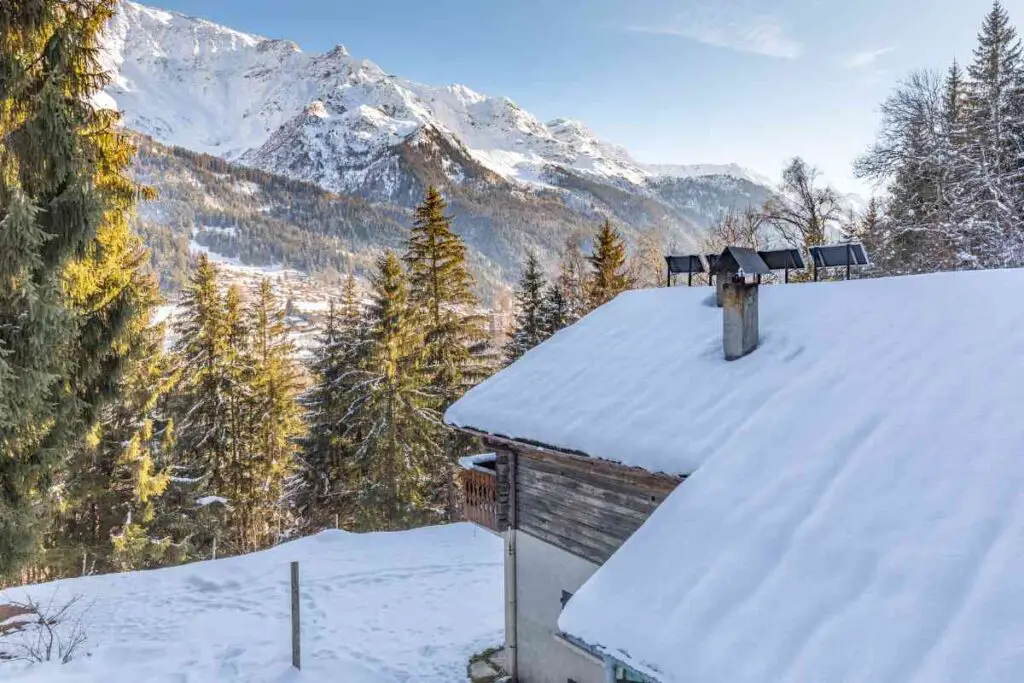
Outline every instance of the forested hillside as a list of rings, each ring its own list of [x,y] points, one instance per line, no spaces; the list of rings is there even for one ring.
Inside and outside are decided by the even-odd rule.
[[[218,253],[254,265],[279,265],[313,273],[332,275],[346,271],[351,255],[357,269],[363,272],[372,260],[370,249],[399,245],[408,230],[408,214],[394,207],[373,205],[363,200],[329,193],[314,185],[232,164],[221,159],[176,147],[168,148],[143,136],[136,136],[139,152],[133,167],[137,179],[158,189],[157,199],[139,206],[139,228],[152,252],[153,261],[165,290],[179,289],[187,277],[189,240]]]

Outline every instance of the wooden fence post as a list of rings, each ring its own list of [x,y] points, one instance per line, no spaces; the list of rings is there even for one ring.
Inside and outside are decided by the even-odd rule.
[[[292,644],[292,666],[297,669],[301,670],[301,643],[300,620],[300,614],[299,569],[299,563],[296,561],[291,561],[291,622]]]

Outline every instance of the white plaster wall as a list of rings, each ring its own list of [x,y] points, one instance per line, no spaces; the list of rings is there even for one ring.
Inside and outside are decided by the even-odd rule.
[[[602,665],[593,659],[578,653],[565,644],[556,640],[557,620],[562,608],[560,602],[562,590],[575,593],[599,567],[520,531],[516,531],[517,585],[518,615],[517,621],[519,677],[520,683],[566,683],[568,678],[580,683],[604,683],[605,677]]]

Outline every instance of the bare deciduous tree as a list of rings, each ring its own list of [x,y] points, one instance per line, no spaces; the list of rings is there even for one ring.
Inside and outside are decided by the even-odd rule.
[[[65,665],[73,659],[87,640],[83,620],[86,609],[79,608],[82,599],[82,595],[75,595],[62,604],[55,603],[56,591],[45,606],[31,597],[21,602],[12,602],[5,605],[14,616],[7,624],[8,628],[3,630],[0,640],[0,660],[40,663],[50,661],[58,661]]]
[[[728,246],[739,246],[757,249],[764,247],[765,237],[764,233],[765,221],[765,214],[752,206],[741,210],[735,209],[726,212],[721,219],[712,225],[708,230],[702,242],[702,247],[706,253],[719,253]]]
[[[630,276],[637,288],[648,288],[659,287],[664,285],[666,263],[664,258],[666,251],[663,236],[651,231],[640,232],[636,240],[630,259],[629,266]]]
[[[811,247],[824,244],[842,220],[844,215],[841,198],[835,190],[828,186],[822,187],[816,185],[820,174],[816,168],[807,164],[803,159],[796,157],[784,169],[781,184],[776,195],[769,199],[764,205],[764,219],[786,243],[805,252]]]

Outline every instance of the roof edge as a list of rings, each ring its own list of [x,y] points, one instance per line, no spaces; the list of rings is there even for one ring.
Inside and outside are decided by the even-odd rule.
[[[496,443],[512,448],[517,447],[547,453],[558,456],[595,461],[614,465],[628,470],[641,471],[653,475],[677,478],[681,481],[692,475],[692,472],[682,473],[673,473],[651,470],[640,466],[630,465],[608,458],[593,456],[584,452],[560,448],[532,440],[495,434],[469,427],[447,423],[451,427],[468,434],[490,440]]]

